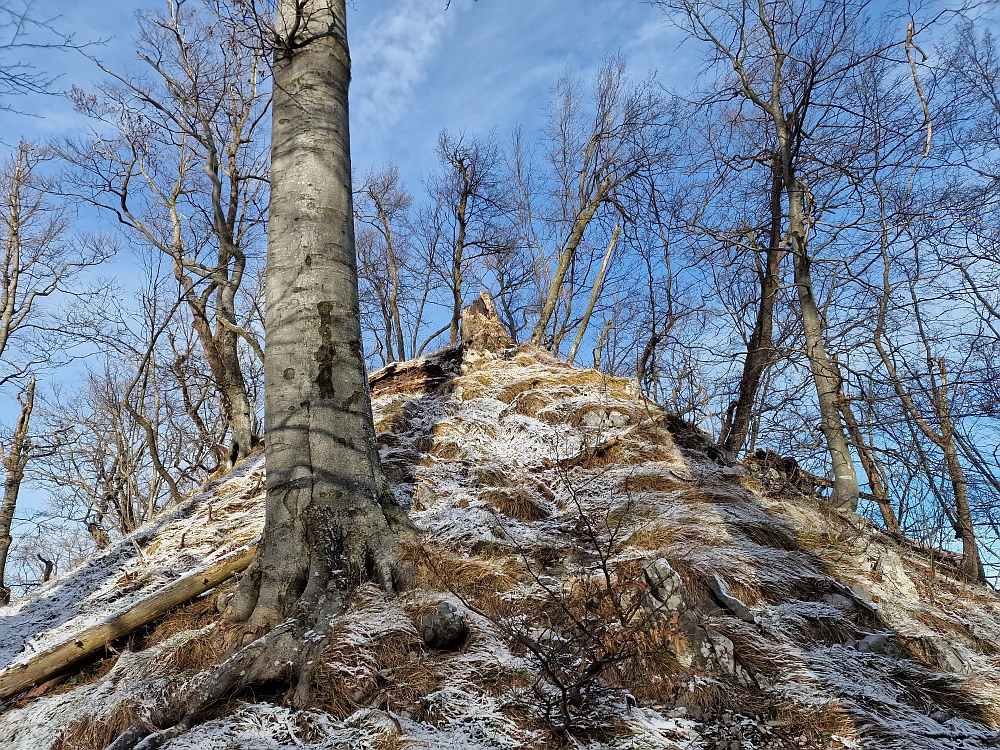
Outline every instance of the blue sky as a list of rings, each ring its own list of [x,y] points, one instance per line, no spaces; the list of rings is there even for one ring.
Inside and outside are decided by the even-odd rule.
[[[625,53],[636,76],[655,68],[665,82],[680,86],[691,78],[691,55],[677,52],[678,32],[667,24],[661,12],[637,0],[455,0],[446,11],[446,0],[355,0],[348,19],[355,73],[352,90],[352,143],[356,170],[363,171],[372,164],[395,159],[411,184],[432,166],[435,139],[441,128],[507,134],[519,122],[530,131],[539,123],[552,86],[563,68],[587,80],[609,53]],[[134,13],[139,7],[158,7],[158,0],[106,0],[101,3],[36,0],[36,14],[54,18],[57,28],[74,33],[78,41],[107,38],[107,43],[92,52],[116,71],[137,65],[130,38],[136,28]],[[57,97],[32,97],[15,100],[13,106],[38,116],[0,113],[0,132],[7,145],[22,137],[32,139],[52,137],[75,131],[81,122],[67,102]],[[37,56],[39,65],[60,75],[59,86],[87,88],[102,77],[95,65],[78,54],[48,52]]]

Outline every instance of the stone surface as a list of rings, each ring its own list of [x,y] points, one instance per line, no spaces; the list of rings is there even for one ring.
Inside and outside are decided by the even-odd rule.
[[[723,607],[733,615],[739,619],[749,623],[754,623],[754,619],[753,615],[747,606],[741,601],[730,593],[724,581],[716,573],[709,581],[710,588],[713,595]]]
[[[643,567],[644,578],[649,588],[649,598],[646,604],[648,610],[655,612],[662,610],[666,613],[678,613],[687,609],[687,594],[680,576],[664,558],[645,561]]]
[[[422,616],[420,623],[420,634],[423,641],[429,648],[440,650],[456,650],[462,646],[466,639],[468,632],[468,627],[462,614],[458,607],[451,602],[443,601],[431,612]]]
[[[864,653],[872,653],[894,657],[898,658],[902,656],[902,651],[894,641],[890,635],[882,633],[868,634],[861,640],[856,642],[852,640],[844,644],[854,648],[858,651]]]

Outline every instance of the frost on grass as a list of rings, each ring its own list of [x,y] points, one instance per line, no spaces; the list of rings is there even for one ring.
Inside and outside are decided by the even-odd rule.
[[[589,750],[822,748],[951,750],[995,747],[1000,690],[1000,600],[994,591],[967,582],[918,546],[900,544],[858,517],[842,516],[794,487],[768,486],[739,466],[722,465],[704,437],[638,395],[633,382],[570,367],[539,351],[524,348],[467,358],[459,375],[429,391],[392,393],[375,398],[373,405],[383,465],[422,535],[421,546],[407,553],[418,572],[416,588],[391,599],[373,587],[362,588],[337,624],[317,670],[323,682],[312,710],[295,712],[248,695],[221,708],[218,716],[165,744],[170,750],[313,748],[453,748],[460,750],[572,746]],[[0,612],[0,666],[20,663],[48,644],[122,611],[160,586],[258,537],[263,520],[263,465],[256,457],[117,545]],[[632,617],[660,616],[660,626],[641,631],[639,655],[607,668],[594,684],[604,725],[557,738],[545,721],[538,702],[555,690],[545,662],[510,634],[520,632],[529,643],[574,643],[574,628],[597,628],[612,641],[632,625],[596,622],[603,576],[634,605],[650,590],[643,570],[654,561],[683,583],[683,595],[670,606],[635,606]],[[84,720],[113,721],[127,709],[137,716],[189,678],[171,669],[171,655],[198,635],[187,632],[122,656],[106,676],[13,706],[0,715],[0,746],[17,750],[50,750],[61,735]],[[444,599],[460,606],[471,632],[458,652],[436,652],[420,643],[418,619]],[[566,632],[551,631],[561,607],[581,621]],[[579,649],[559,654],[583,664],[593,656]]]

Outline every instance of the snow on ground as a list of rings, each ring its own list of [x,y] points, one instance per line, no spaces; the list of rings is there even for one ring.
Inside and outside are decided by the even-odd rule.
[[[525,349],[467,356],[460,375],[431,392],[378,395],[373,404],[384,465],[401,503],[409,508],[426,546],[414,552],[418,587],[392,599],[366,586],[340,622],[324,658],[333,696],[325,705],[301,713],[246,695],[225,713],[164,744],[170,750],[390,747],[480,749],[553,746],[539,715],[541,696],[553,694],[542,665],[516,634],[543,649],[574,634],[548,632],[543,623],[576,592],[597,591],[605,580],[634,606],[631,618],[658,617],[674,657],[632,679],[629,690],[596,681],[605,732],[577,735],[574,746],[591,750],[830,748],[965,750],[998,746],[1000,596],[987,588],[962,582],[951,568],[914,545],[898,543],[862,519],[833,513],[820,499],[717,460],[705,438],[636,394],[633,382],[572,368],[539,351]],[[0,669],[23,663],[31,654],[124,610],[162,586],[255,540],[263,522],[263,460],[256,456],[116,546],[0,611]],[[123,653],[110,673],[69,690],[10,705],[0,716],[0,746],[14,750],[49,750],[75,721],[109,715],[126,700],[134,711],[176,689],[189,675],[169,671],[171,649],[180,649],[200,632],[179,634],[152,648]],[[419,614],[443,599],[459,605],[471,627],[468,643],[458,653],[436,652],[420,644]],[[654,562],[670,575],[655,582],[648,571]]]

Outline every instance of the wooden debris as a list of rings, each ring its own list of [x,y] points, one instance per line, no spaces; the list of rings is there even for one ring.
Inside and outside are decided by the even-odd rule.
[[[248,567],[256,553],[256,543],[236,551],[202,570],[167,584],[126,611],[91,627],[49,647],[27,662],[0,672],[0,699],[5,699],[48,680],[105,649],[108,644],[129,634],[160,617],[173,608],[213,588]]]
[[[462,352],[461,348],[452,348],[425,358],[401,363],[393,363],[369,375],[369,385],[372,397],[398,393],[421,393],[431,391],[435,389],[458,373],[461,365]]]
[[[497,352],[516,346],[514,342],[499,319],[491,297],[486,291],[480,291],[480,297],[467,308],[462,311],[462,341],[464,349]]]

